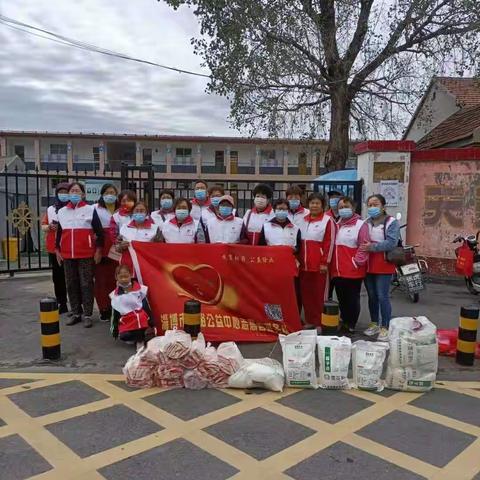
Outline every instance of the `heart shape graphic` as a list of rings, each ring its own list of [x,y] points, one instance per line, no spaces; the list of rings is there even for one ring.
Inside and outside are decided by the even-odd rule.
[[[198,265],[193,267],[186,265],[177,265],[171,272],[173,278],[179,287],[186,292],[185,296],[189,296],[203,303],[214,305],[218,303],[222,297],[223,291],[223,283],[221,278],[217,271],[209,265]]]

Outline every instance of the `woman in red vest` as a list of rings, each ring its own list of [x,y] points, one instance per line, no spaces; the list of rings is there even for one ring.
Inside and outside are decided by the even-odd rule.
[[[300,284],[301,296],[304,310],[305,324],[320,326],[324,302],[327,297],[329,280],[328,271],[332,257],[335,238],[335,226],[331,217],[325,213],[325,199],[321,193],[312,193],[308,198],[308,206],[310,213],[297,221],[301,234],[301,245],[299,257],[300,265]]]
[[[99,200],[94,206],[103,228],[104,232],[104,242],[101,262],[95,265],[95,271],[94,294],[100,314],[100,321],[109,321],[111,314],[110,298],[109,294],[115,287],[115,270],[118,265],[117,261],[108,257],[113,246],[110,234],[111,219],[119,207],[118,196],[118,191],[115,185],[110,183],[105,183],[101,188]]]
[[[68,188],[69,203],[58,211],[58,224],[56,240],[56,251],[57,261],[64,264],[67,291],[73,316],[66,325],[74,325],[82,321],[82,306],[84,315],[84,328],[91,328],[94,302],[94,265],[102,260],[102,249],[104,242],[104,234],[101,222],[93,205],[85,203],[85,188],[83,184],[74,181]]]
[[[253,189],[254,204],[253,208],[247,210],[243,219],[250,245],[258,245],[260,238],[260,234],[265,223],[273,218],[274,214],[271,202],[273,195],[272,189],[267,184],[259,184]]]
[[[56,234],[58,226],[58,219],[57,215],[59,210],[67,204],[69,200],[68,189],[69,183],[60,183],[56,186],[55,193],[55,200],[53,205],[49,206],[46,213],[42,219],[42,229],[45,233],[45,239],[46,249],[49,255],[50,263],[52,267],[52,278],[54,286],[54,291],[59,309],[59,314],[68,313],[66,285],[63,265],[57,263],[57,258],[55,252]]]
[[[360,246],[370,242],[368,226],[355,211],[355,203],[350,197],[341,197],[338,203],[339,220],[336,225],[335,247],[330,270],[331,276],[335,281],[335,289],[342,319],[342,329],[344,333],[353,334],[360,314],[360,295],[362,283],[366,275],[366,266],[369,254],[365,251],[359,249]]]

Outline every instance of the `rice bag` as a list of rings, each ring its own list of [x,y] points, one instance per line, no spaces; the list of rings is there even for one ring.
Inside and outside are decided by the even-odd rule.
[[[277,361],[271,358],[263,358],[259,359],[245,359],[239,369],[232,375],[228,378],[228,387],[244,389],[253,388],[262,388],[273,391],[282,392],[285,381],[285,375],[282,365]]]
[[[353,386],[362,390],[367,390],[381,392],[384,387],[381,377],[388,347],[384,342],[374,342],[359,340],[352,344],[352,350]]]
[[[351,341],[349,337],[326,336],[318,336],[317,339],[319,366],[320,387],[327,389],[346,389],[350,388],[348,377],[348,372],[351,354]]]

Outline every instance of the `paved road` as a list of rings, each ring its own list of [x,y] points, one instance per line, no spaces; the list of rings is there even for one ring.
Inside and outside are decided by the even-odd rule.
[[[52,286],[48,276],[43,275],[26,278],[0,279],[1,330],[2,344],[0,351],[0,369],[6,370],[19,369],[41,369],[45,371],[61,371],[119,373],[126,360],[133,352],[133,347],[114,340],[110,337],[108,324],[96,322],[93,329],[86,330],[80,325],[69,327],[65,326],[66,318],[62,318],[61,328],[63,360],[58,365],[52,366],[42,364],[39,360],[41,353],[39,343],[38,302],[42,297],[52,294]],[[440,328],[455,328],[458,324],[459,309],[461,305],[469,304],[476,300],[459,284],[429,284],[419,303],[414,305],[400,292],[394,292],[392,299],[394,316],[425,315]],[[441,357],[439,378],[454,380],[480,380],[480,360],[475,368],[459,368],[452,358]],[[255,358],[268,356],[274,348],[273,357],[280,358],[280,348],[274,344],[249,344],[240,346],[245,357]],[[365,292],[362,297],[363,308],[359,325],[360,331],[368,324]]]

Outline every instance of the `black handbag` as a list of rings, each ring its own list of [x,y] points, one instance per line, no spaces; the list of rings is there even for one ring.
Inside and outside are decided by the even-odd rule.
[[[391,250],[385,253],[385,257],[386,261],[395,265],[398,266],[404,265],[406,262],[406,256],[401,236],[398,241],[397,246]],[[386,230],[387,230],[386,226],[389,218],[392,217],[387,216],[384,222],[384,237],[386,241]]]

